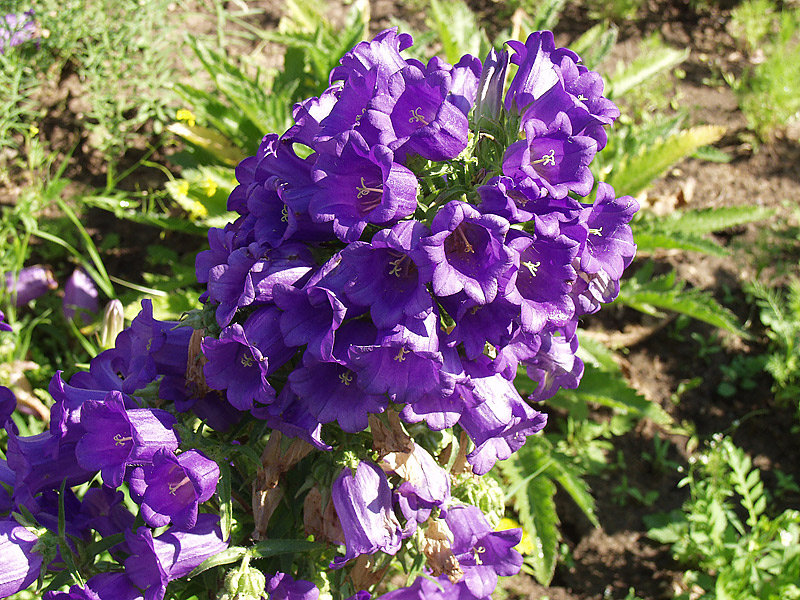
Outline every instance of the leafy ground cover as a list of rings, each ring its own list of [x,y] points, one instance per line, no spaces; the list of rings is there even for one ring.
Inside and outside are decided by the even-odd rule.
[[[103,303],[118,297],[132,317],[142,297],[152,297],[162,318],[179,316],[195,300],[193,257],[205,245],[205,229],[222,218],[235,162],[252,151],[263,131],[283,130],[291,103],[316,92],[340,54],[365,35],[400,21],[430,48],[458,56],[465,50],[481,56],[494,40],[539,27],[554,28],[559,44],[573,47],[607,75],[607,87],[624,114],[611,133],[607,160],[597,168],[621,193],[636,194],[645,208],[637,223],[640,252],[615,308],[583,322],[587,370],[581,388],[548,401],[549,429],[498,471],[507,492],[507,515],[527,532],[526,569],[501,591],[509,597],[668,599],[677,597],[796,598],[797,546],[798,450],[798,213],[794,202],[800,193],[797,97],[798,7],[767,2],[716,3],[671,1],[454,3],[413,0],[319,6],[301,2],[163,3],[112,3],[124,15],[138,15],[123,26],[84,19],[81,2],[69,2],[67,19],[45,0],[36,6],[40,42],[9,50],[1,57],[14,94],[2,99],[0,197],[3,204],[2,266],[5,273],[33,263],[49,266],[61,288],[17,309],[6,288],[4,306],[15,333],[3,348],[3,383],[12,386],[29,409],[17,424],[33,433],[42,429],[47,383],[56,369],[72,369],[100,349],[101,310],[85,322],[63,319],[60,305],[68,278],[79,265],[95,279]],[[112,82],[138,82],[130,90]],[[697,518],[715,507],[711,521]]]

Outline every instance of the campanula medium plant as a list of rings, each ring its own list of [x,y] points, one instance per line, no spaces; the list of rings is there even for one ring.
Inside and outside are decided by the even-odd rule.
[[[466,54],[454,66],[436,57],[426,63],[403,57],[412,37],[391,28],[351,49],[331,73],[329,89],[294,106],[294,123],[286,132],[266,134],[255,155],[240,162],[228,206],[239,218],[209,233],[209,248],[196,256],[197,279],[207,286],[201,307],[180,324],[155,320],[149,300],[115,344],[67,382],[57,373],[49,389],[54,398],[49,432],[23,437],[8,422],[8,453],[0,468],[4,489],[0,543],[10,558],[0,568],[3,597],[30,586],[42,570],[46,599],[203,597],[311,600],[318,598],[489,599],[501,576],[515,575],[521,568],[520,529],[497,531],[504,494],[486,474],[545,426],[547,418],[531,404],[578,385],[584,367],[577,355],[577,319],[616,297],[622,272],[636,253],[628,223],[639,206],[594,178],[588,166],[607,141],[607,128],[620,113],[603,94],[603,80],[545,30],[481,60]],[[512,383],[521,368],[536,385],[530,398],[522,398]],[[596,188],[595,202],[582,201]]]

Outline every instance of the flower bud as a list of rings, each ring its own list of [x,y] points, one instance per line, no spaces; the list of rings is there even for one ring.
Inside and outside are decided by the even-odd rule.
[[[500,113],[507,69],[510,57],[509,53],[504,50],[498,52],[492,48],[486,58],[478,85],[478,89],[475,107],[475,121],[479,122],[481,118],[497,120]]]
[[[114,347],[115,341],[117,336],[124,328],[124,313],[122,304],[118,299],[113,299],[107,305],[105,309],[102,326],[100,332],[100,344],[103,349],[108,349]]]
[[[224,591],[218,596],[218,600],[260,600],[265,596],[266,582],[266,577],[257,569],[250,566],[250,556],[246,554],[238,568],[232,569],[226,574],[224,585]]]

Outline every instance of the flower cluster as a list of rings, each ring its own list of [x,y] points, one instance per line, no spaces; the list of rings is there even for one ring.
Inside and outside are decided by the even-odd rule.
[[[225,392],[229,404],[267,420],[270,426],[326,449],[320,427],[334,421],[347,433],[365,430],[369,416],[396,406],[407,423],[425,422],[434,431],[461,425],[475,445],[468,459],[475,473],[485,474],[498,459],[505,459],[544,424],[545,418],[519,397],[511,383],[521,365],[538,385],[531,400],[547,399],[560,387],[576,387],[582,372],[575,333],[578,318],[616,297],[620,275],[636,251],[628,224],[638,206],[631,197],[616,198],[610,186],[600,183],[594,204],[583,203],[572,196],[589,194],[594,186],[589,164],[606,142],[605,128],[619,113],[603,95],[601,76],[582,67],[573,51],[555,47],[550,32],[534,33],[525,44],[510,42],[518,68],[501,107],[499,99],[509,55],[489,55],[494,68],[483,70],[479,60],[466,55],[454,67],[435,57],[427,65],[400,55],[411,43],[411,37],[390,29],[351,50],[331,74],[331,88],[295,107],[295,124],[282,135],[267,134],[255,155],[241,162],[236,172],[239,182],[227,206],[240,215],[235,222],[209,233],[210,249],[197,255],[197,278],[208,286],[202,300],[215,311],[216,333],[203,340],[205,383]],[[507,143],[482,127],[502,122],[509,133]]]
[[[584,68],[573,51],[556,47],[549,31],[531,34],[526,43],[508,42],[513,54],[492,51],[484,63],[468,54],[453,66],[436,57],[425,64],[401,55],[413,43],[410,36],[389,29],[346,53],[324,93],[294,106],[294,123],[284,134],[266,134],[256,154],[240,162],[227,208],[239,214],[235,222],[209,232],[209,249],[196,256],[204,307],[184,323],[158,321],[149,302],[114,344],[66,383],[58,372],[49,388],[54,400],[48,432],[22,437],[8,418],[15,400],[0,395],[0,411],[9,435],[7,459],[0,462],[0,506],[0,544],[9,560],[0,570],[0,598],[29,586],[44,568],[62,568],[73,542],[118,536],[107,550],[119,566],[63,591],[47,591],[45,599],[164,599],[167,586],[234,543],[227,554],[243,560],[226,575],[222,597],[316,600],[323,594],[366,600],[396,554],[407,553],[428,577],[383,596],[388,599],[490,598],[499,578],[520,571],[520,529],[497,531],[504,495],[485,475],[497,461],[506,459],[546,424],[546,417],[520,396],[512,383],[520,367],[537,386],[529,401],[547,399],[561,387],[576,387],[583,370],[577,351],[577,319],[616,297],[620,276],[635,254],[629,222],[638,205],[600,182],[593,202],[580,201],[596,187],[588,164],[606,144],[605,129],[619,114],[603,93],[601,76]],[[312,537],[322,549],[316,568],[301,560],[292,576],[276,569],[267,577],[255,566],[260,540],[275,536]],[[230,528],[232,479],[252,488],[252,506],[237,495],[239,528]],[[22,507],[36,523],[24,528],[9,515]],[[247,469],[254,446],[262,451],[257,472]],[[505,95],[506,73],[511,63],[518,66]],[[89,488],[79,498],[72,487]]]
[[[11,13],[4,15],[0,21],[0,54],[4,54],[6,49],[19,45],[36,37],[37,33],[36,24],[34,20],[34,10],[31,9],[20,14]]]

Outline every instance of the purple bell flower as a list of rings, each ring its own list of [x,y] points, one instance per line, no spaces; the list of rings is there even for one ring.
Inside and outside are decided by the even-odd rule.
[[[115,391],[109,393],[104,402],[89,400],[81,407],[82,423],[86,432],[76,446],[76,457],[79,465],[88,470],[100,471],[105,485],[116,489],[122,482],[126,467],[135,464],[149,463],[160,449],[176,450],[179,444],[178,438],[172,428],[176,421],[175,417],[166,411],[155,409],[140,409],[126,410],[120,393]]]
[[[266,591],[269,595],[269,600],[318,600],[320,592],[318,588],[311,582],[303,580],[295,580],[292,576],[279,572],[267,579],[266,584]]]
[[[256,344],[256,340],[250,340],[250,335],[267,338],[266,349],[277,346],[279,350],[275,355],[275,369],[294,353],[287,352],[281,341],[269,344],[269,340],[277,340],[277,310],[271,307],[252,314],[244,326],[236,323],[224,329],[218,339],[208,336],[202,340],[202,351],[208,361],[203,368],[207,385],[218,390],[226,390],[227,399],[237,410],[249,410],[256,404],[267,404],[275,400],[275,391],[267,379],[270,367],[269,359]]]
[[[24,305],[52,290],[57,289],[58,285],[51,270],[40,265],[36,265],[22,268],[18,273],[11,272],[5,274],[5,289],[14,301],[15,305],[19,307]]]
[[[575,354],[578,347],[578,339],[574,332],[570,335],[568,329],[544,330],[540,335],[541,345],[536,355],[523,363],[527,368],[527,373],[530,379],[537,383],[537,387],[529,399],[533,401],[538,401],[548,399],[554,395],[559,388],[576,389],[583,373],[583,362]]]
[[[508,52],[504,50],[498,51],[492,48],[483,63],[483,67],[480,77],[475,105],[474,121],[479,123],[482,118],[494,120],[499,119],[502,102],[502,98],[510,56]]]
[[[346,80],[356,74],[360,75],[368,81],[370,86],[374,86],[376,81],[385,80],[393,74],[401,70],[408,63],[399,53],[413,45],[413,38],[407,33],[399,34],[396,27],[381,32],[370,41],[361,42],[343,56],[340,62],[340,66],[335,67],[330,75],[330,81]]]
[[[6,598],[28,587],[38,578],[42,564],[42,556],[33,549],[39,539],[35,534],[12,519],[0,521],[0,554],[3,558],[0,567],[0,598]]]
[[[143,596],[126,574],[108,572],[99,574],[89,579],[84,586],[72,585],[68,592],[48,591],[43,596],[43,600],[142,600]]]
[[[552,31],[540,31],[530,34],[525,43],[514,40],[506,42],[515,52],[510,61],[519,66],[506,94],[505,101],[505,107],[507,111],[514,111],[521,115],[530,104],[541,97],[553,87],[560,84],[559,73],[555,67],[565,55],[575,61],[579,61],[579,56],[567,48],[556,48]]]
[[[0,386],[0,424],[5,424],[16,409],[17,402],[16,397],[12,391],[7,386]]]
[[[183,530],[192,529],[197,521],[199,504],[208,501],[216,490],[220,472],[217,463],[195,450],[188,450],[176,456],[171,450],[161,449],[153,457],[151,465],[135,468],[129,480],[132,497],[141,504],[141,513],[147,524],[154,528],[164,526],[172,522],[175,528]]]
[[[459,155],[467,145],[469,126],[467,115],[449,98],[449,91],[453,84],[450,64],[441,69],[437,59],[433,59],[425,69],[422,65],[410,64],[390,77],[385,85],[385,90],[370,101],[364,118],[378,133],[378,142],[389,147],[399,155],[410,153],[418,154],[430,160],[439,161],[452,159]]]
[[[399,223],[390,229],[377,232],[370,243],[356,242],[349,244],[341,255],[355,276],[345,289],[347,297],[352,303],[370,307],[370,316],[379,329],[391,329],[405,317],[422,319],[433,310],[433,300],[425,285],[430,281],[432,270],[426,257],[419,250],[419,241],[429,233],[427,227],[415,220],[407,220]]]
[[[309,286],[302,290],[286,286],[278,286],[275,290],[275,304],[284,311],[280,318],[280,327],[284,343],[289,346],[307,346],[307,352],[321,361],[331,361],[336,331],[344,320],[347,309],[335,293],[325,287]]]
[[[499,531],[494,531],[479,508],[468,505],[449,507],[445,520],[454,538],[452,549],[464,573],[463,584],[469,592],[477,598],[489,598],[497,586],[498,576],[510,576],[518,573],[522,565],[522,556],[514,548],[520,541],[522,534],[521,528]]]
[[[379,551],[393,555],[401,548],[401,527],[392,509],[392,493],[387,477],[379,467],[372,463],[362,461],[358,465],[354,474],[349,468],[345,468],[334,481],[331,491],[331,497],[345,536],[346,553],[344,557],[336,557],[330,565],[331,569],[340,569],[349,560],[363,554],[372,554]]]
[[[363,137],[354,129],[325,142],[312,172],[317,188],[309,203],[309,212],[315,222],[333,221],[334,232],[344,243],[357,240],[368,223],[379,224],[389,224],[412,214],[417,206],[417,180],[414,174],[404,166],[394,161],[394,152],[384,145],[368,146]]]
[[[138,588],[144,591],[144,600],[163,600],[167,584],[171,581],[186,576],[206,559],[228,548],[228,541],[223,540],[219,524],[219,517],[211,514],[200,514],[194,527],[188,531],[179,531],[171,528],[154,539],[151,529],[142,526],[135,532],[126,532],[126,539],[131,551],[131,556],[125,560],[125,573]]]
[[[433,291],[438,296],[449,296],[462,291],[477,304],[487,304],[494,299],[498,291],[498,280],[513,264],[514,252],[503,243],[509,227],[508,221],[495,215],[484,215],[471,205],[461,201],[451,201],[441,208],[433,219],[430,236],[421,240],[420,247],[434,267],[432,278]]]
[[[77,319],[79,323],[84,324],[93,320],[99,310],[98,290],[92,279],[80,268],[74,270],[64,287],[64,297],[62,303],[63,315],[68,319]]]
[[[540,186],[547,190],[552,197],[558,199],[566,197],[570,190],[584,197],[590,193],[594,180],[589,166],[597,151],[597,142],[589,136],[574,135],[571,123],[565,113],[559,113],[550,124],[532,118],[524,122],[525,139],[515,142],[508,147],[503,158],[503,174],[515,178],[530,177]]]
[[[8,332],[13,330],[11,326],[7,323],[5,321],[5,315],[1,309],[0,311],[0,331],[4,331]]]
[[[443,358],[439,350],[438,327],[439,311],[433,311],[423,320],[407,320],[390,331],[379,333],[375,344],[364,346],[352,346],[348,353],[348,360],[358,377],[359,386],[369,394],[388,394],[393,401],[400,403],[409,402],[427,392],[437,391],[442,397],[451,394],[456,381],[454,377],[442,370]]]
[[[515,266],[515,274],[512,280],[512,292],[506,297],[509,301],[520,306],[520,314],[519,319],[523,330],[527,333],[539,333],[548,323],[555,326],[565,326],[574,316],[575,308],[569,293],[576,275],[571,263],[578,253],[578,244],[565,236],[558,234],[558,227],[546,228],[542,227],[539,234],[535,236],[516,231],[509,233],[508,245],[518,252],[519,261]]]

